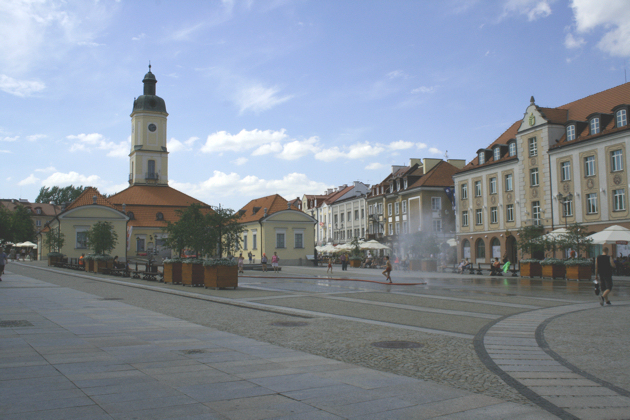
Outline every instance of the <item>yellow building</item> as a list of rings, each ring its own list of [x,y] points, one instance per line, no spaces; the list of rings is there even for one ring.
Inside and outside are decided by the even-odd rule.
[[[305,265],[307,255],[314,255],[314,226],[317,220],[301,211],[279,195],[273,195],[252,200],[239,211],[240,215],[239,221],[244,228],[241,238],[241,248],[246,261],[248,253],[252,252],[255,262],[259,263],[264,252],[271,263],[271,257],[276,251],[282,265]]]

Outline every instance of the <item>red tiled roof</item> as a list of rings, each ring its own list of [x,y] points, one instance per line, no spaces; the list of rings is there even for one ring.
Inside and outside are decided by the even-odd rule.
[[[408,189],[419,187],[446,187],[454,185],[453,176],[459,169],[447,162],[442,161],[437,164],[417,181],[408,187]]]
[[[288,201],[279,195],[275,194],[270,196],[262,197],[257,199],[251,200],[248,204],[241,208],[239,212],[243,212],[242,216],[238,219],[240,223],[245,223],[262,219],[265,215],[264,209],[267,208],[267,215],[269,215],[279,211],[288,210]],[[290,210],[299,211],[293,204]]]
[[[34,203],[16,200],[8,199],[0,199],[0,204],[8,210],[11,211],[15,210],[16,207],[20,205],[28,209],[32,209],[33,215],[40,216],[54,216],[60,213],[60,206],[54,204],[44,203]],[[38,207],[42,210],[40,215],[36,215],[35,211]]]
[[[86,187],[84,191],[71,203],[67,206],[64,212],[83,206],[93,205],[94,204],[112,208],[112,209],[116,209],[115,205],[105,197],[99,193],[97,189],[93,187]],[[96,197],[96,202],[94,202],[94,197]]]

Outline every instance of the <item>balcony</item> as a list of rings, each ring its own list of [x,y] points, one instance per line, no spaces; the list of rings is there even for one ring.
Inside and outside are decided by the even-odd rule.
[[[145,173],[145,179],[148,180],[155,180],[155,181],[159,180],[159,174],[154,172],[147,172],[149,173]]]

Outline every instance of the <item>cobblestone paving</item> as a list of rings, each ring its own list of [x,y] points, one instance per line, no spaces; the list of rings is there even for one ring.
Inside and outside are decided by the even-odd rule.
[[[630,319],[630,306],[622,305],[612,306],[568,314],[552,320],[545,329],[545,338],[551,349],[572,364],[579,367],[598,378],[611,383],[630,392],[630,359],[625,352],[630,348],[630,336],[628,332],[628,319]],[[625,355],[620,354],[619,349],[624,349]]]

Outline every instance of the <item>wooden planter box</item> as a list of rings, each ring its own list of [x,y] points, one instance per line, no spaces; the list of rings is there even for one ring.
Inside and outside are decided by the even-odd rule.
[[[361,264],[361,260],[350,260],[349,262],[351,267],[358,268],[359,268]]]
[[[95,273],[102,272],[106,269],[109,268],[113,268],[113,260],[104,261],[100,260],[92,261],[94,263],[93,266],[93,270]]]
[[[84,258],[85,264],[85,271],[88,272],[94,272],[95,262],[94,260],[85,260]]]
[[[231,287],[236,288],[238,285],[238,266],[204,266],[204,275],[203,280],[205,288],[215,288],[213,289]]]
[[[566,266],[566,276],[567,280],[590,280],[592,275],[592,271],[591,266],[585,266],[576,265],[572,266]]]
[[[182,263],[181,266],[181,281],[182,285],[189,286],[204,286],[204,267],[202,264]]]
[[[542,277],[542,267],[539,262],[531,263],[532,262],[520,263],[520,273],[522,277]]]
[[[564,278],[566,271],[566,267],[563,265],[542,265],[542,278],[551,278],[553,279],[558,278]]]
[[[178,262],[174,263],[164,263],[164,275],[163,277],[164,283],[178,284],[182,284],[182,262]]]
[[[414,271],[421,271],[422,269],[422,262],[419,260],[410,260],[409,265],[409,270]]]
[[[437,270],[437,261],[435,260],[422,260],[421,263],[421,271],[432,272],[436,272]]]
[[[60,257],[54,256],[52,257],[48,257],[48,266],[53,266],[58,263],[60,263],[63,259],[63,257]]]

